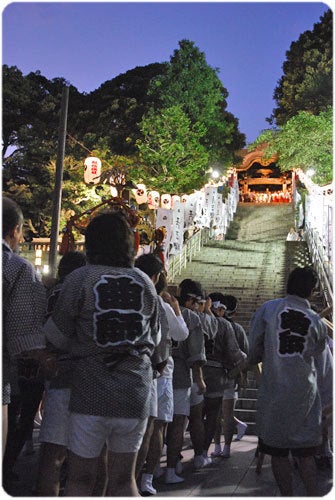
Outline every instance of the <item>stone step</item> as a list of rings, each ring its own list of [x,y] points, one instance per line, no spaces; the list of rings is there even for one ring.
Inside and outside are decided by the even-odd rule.
[[[306,242],[286,242],[286,237],[290,227],[294,224],[294,212],[291,206],[239,205],[224,241],[218,241],[210,240],[192,260],[175,280],[175,286],[187,277],[200,281],[207,293],[218,291],[236,296],[239,302],[238,308],[234,320],[242,325],[247,333],[253,313],[266,301],[285,295],[287,278],[289,273],[293,268],[311,264]],[[248,372],[247,388],[241,388],[239,392],[240,398],[237,403],[235,413],[237,417],[248,424],[247,434],[254,434],[257,398],[257,383],[252,373]]]
[[[240,420],[246,423],[254,423],[255,421],[256,414],[256,410],[246,409],[240,408],[236,408],[235,411],[235,416]]]
[[[236,407],[234,408],[241,410],[256,410],[257,401],[257,397],[253,399],[241,397],[240,396],[236,403]]]
[[[248,376],[247,387],[248,389],[257,390],[258,386],[258,384],[256,380],[252,378],[249,378],[249,373],[251,372],[248,372]]]
[[[251,388],[250,385],[251,385],[251,381],[248,381],[248,387],[244,388],[244,387],[239,389],[239,399],[247,398],[252,399],[257,399],[258,390],[255,386],[255,388]]]

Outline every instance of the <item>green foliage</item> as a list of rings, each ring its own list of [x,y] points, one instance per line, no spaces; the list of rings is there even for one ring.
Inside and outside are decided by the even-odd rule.
[[[22,72],[16,67],[8,67],[7,65],[3,65],[3,81],[2,96],[3,116],[4,118],[2,126],[3,151],[3,157],[6,155],[8,148],[13,147],[17,145],[19,130],[26,124],[26,110],[29,104],[29,100],[30,88],[29,83],[23,76]]]
[[[36,235],[47,236],[50,229],[62,90],[65,85],[69,86],[69,102],[62,200],[62,224],[69,216],[87,209],[111,193],[107,178],[99,188],[85,185],[83,179],[83,165],[85,157],[91,154],[101,158],[104,172],[116,165],[123,166],[134,181],[143,181],[159,189],[180,192],[192,191],[203,185],[205,172],[210,162],[216,161],[223,165],[228,165],[234,150],[243,146],[245,138],[238,130],[238,120],[226,110],[226,98],[228,94],[217,76],[217,71],[207,65],[204,55],[190,42],[185,40],[180,43],[180,51],[175,51],[170,63],[156,63],[134,68],[104,83],[96,90],[88,94],[82,94],[62,78],[48,80],[38,71],[24,76],[17,67],[3,66],[3,192],[13,197],[20,203],[31,228]],[[157,115],[152,110],[161,109]],[[152,91],[160,87],[160,92]]]
[[[133,155],[136,151],[135,141],[140,138],[139,122],[152,104],[152,98],[148,96],[148,87],[152,78],[164,72],[167,65],[156,63],[141,67],[136,67],[102,84],[99,88],[88,95],[85,104],[85,111],[81,111],[82,118],[76,131],[88,147],[94,147],[102,136],[113,154],[124,155]]]
[[[139,152],[141,163],[132,173],[133,177],[146,182],[152,188],[173,193],[184,193],[200,187],[204,182],[204,175],[208,161],[208,155],[200,142],[205,132],[205,128],[199,124],[192,125],[190,120],[182,110],[180,106],[174,106],[157,111],[151,110],[141,123],[141,131],[144,139],[136,141]]]
[[[151,87],[151,94],[155,95],[160,107],[168,108],[172,106],[179,105],[190,119],[192,123],[200,122],[208,126],[211,120],[216,116],[218,103],[223,101],[229,95],[217,76],[217,70],[212,69],[207,63],[204,54],[195,46],[193,42],[186,40],[179,41],[179,50],[175,50],[165,73],[154,78]]]
[[[3,113],[4,121],[3,162],[3,192],[17,200],[29,222],[30,230],[37,235],[43,236],[49,233],[52,208],[53,190],[55,173],[54,162],[57,151],[59,120],[62,90],[66,82],[58,78],[49,81],[38,72],[30,73],[24,77],[16,67],[9,67],[5,65],[3,69],[3,92],[4,100]],[[74,87],[70,87],[70,98],[72,105],[78,101],[78,93]],[[73,123],[72,107],[69,107],[69,125]],[[75,190],[74,186],[71,190],[71,197]]]
[[[218,160],[227,164],[231,158],[234,148],[241,148],[245,143],[245,136],[238,131],[238,120],[230,113],[226,112],[228,92],[218,77],[218,69],[211,68],[206,61],[205,55],[190,40],[181,40],[179,44],[179,49],[175,50],[164,73],[153,78],[148,92],[153,96],[155,109],[172,107],[178,105],[189,118],[192,124],[200,123],[207,129],[201,141],[208,153],[211,160]]]
[[[315,174],[312,179],[315,183],[322,185],[332,182],[333,168],[333,111],[330,106],[325,112],[315,115],[305,111],[300,112],[279,129],[275,129],[264,131],[250,147],[251,148],[263,143],[267,143],[266,156],[271,157],[273,153],[278,153],[278,158],[277,164],[283,172],[297,168],[301,168],[304,172],[313,167]]]
[[[332,104],[333,98],[332,94],[333,84],[333,26],[331,10],[327,10],[318,23],[314,24],[313,31],[306,31],[302,33],[298,40],[292,43],[286,54],[286,60],[283,65],[283,74],[274,92],[274,96],[277,106],[273,111],[270,123],[275,121],[277,125],[282,125],[300,111],[309,111],[316,114],[326,110]]]

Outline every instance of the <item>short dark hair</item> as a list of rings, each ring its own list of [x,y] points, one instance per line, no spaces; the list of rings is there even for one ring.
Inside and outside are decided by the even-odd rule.
[[[212,301],[213,302],[219,302],[223,303],[224,295],[220,292],[213,292],[208,295],[208,296]]]
[[[237,307],[238,301],[236,297],[232,295],[223,295],[221,301],[227,308],[226,313],[224,314],[228,315],[231,314],[236,311]]]
[[[59,263],[58,268],[58,278],[61,283],[64,279],[64,278],[74,270],[85,265],[86,265],[86,257],[84,253],[77,251],[69,251],[62,257]]]
[[[203,297],[204,293],[201,285],[200,282],[190,279],[185,279],[179,284],[180,294],[180,302],[183,306],[190,296],[199,297]]]
[[[213,303],[218,302],[224,305],[225,305],[223,299],[224,301],[224,295],[220,292],[213,292],[208,295],[208,296],[212,301],[212,307],[211,309],[214,315],[216,316],[218,315],[217,312],[216,308],[213,305]]]
[[[299,267],[295,268],[290,274],[288,278],[287,287],[287,293],[291,295],[296,295],[300,297],[305,298],[309,297],[311,293],[317,284],[318,278],[317,274],[312,267],[308,266],[302,267],[304,268]]]
[[[91,264],[97,264],[118,267],[132,267],[135,253],[134,246],[134,236],[128,223],[125,217],[121,212],[114,211],[100,214],[93,218],[86,229],[85,236],[85,243],[87,260]]]
[[[12,199],[7,197],[2,197],[2,234],[4,239],[8,235],[10,231],[18,225],[22,225],[24,220],[22,211],[18,204]]]
[[[157,255],[152,253],[147,253],[149,254],[144,254],[138,257],[135,261],[135,266],[141,270],[151,278],[159,273],[163,270],[163,264],[161,260]]]

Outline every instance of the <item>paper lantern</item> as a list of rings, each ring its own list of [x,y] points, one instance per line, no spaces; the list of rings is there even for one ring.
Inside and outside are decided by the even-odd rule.
[[[85,159],[84,168],[84,179],[85,183],[90,184],[98,184],[100,180],[101,170],[101,162],[99,158],[93,157],[89,157]]]
[[[181,199],[179,195],[172,195],[171,200],[171,206],[173,209],[174,203],[182,201],[181,200]]]
[[[111,186],[110,188],[110,192],[112,197],[118,197],[118,192],[116,188],[117,187]]]
[[[182,194],[181,201],[182,203],[186,203],[189,197],[189,195],[185,194],[183,196]]]
[[[155,209],[159,208],[160,200],[160,196],[158,192],[156,191],[149,191],[148,196],[148,208],[151,209]]]
[[[161,207],[167,209],[171,209],[171,195],[169,194],[162,194],[161,199]]]
[[[148,199],[146,186],[143,184],[137,184],[137,189],[135,189],[133,190],[134,196],[135,194],[136,203],[140,205],[146,203]]]

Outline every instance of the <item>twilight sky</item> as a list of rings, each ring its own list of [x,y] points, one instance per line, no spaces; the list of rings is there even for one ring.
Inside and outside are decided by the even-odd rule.
[[[143,66],[151,63],[168,61],[182,39],[190,39],[203,52],[209,65],[219,69],[219,77],[228,91],[228,110],[238,118],[240,131],[246,134],[248,144],[257,138],[261,130],[269,127],[265,119],[270,116],[275,104],[272,98],[274,89],[282,74],[282,66],[292,41],[297,40],[302,32],[310,30],[329,7],[325,2],[272,2],[70,2],[26,2],[2,4],[2,63],[19,68],[23,74],[38,70],[47,78],[63,77],[80,91],[90,93],[106,81],[137,66]]]

